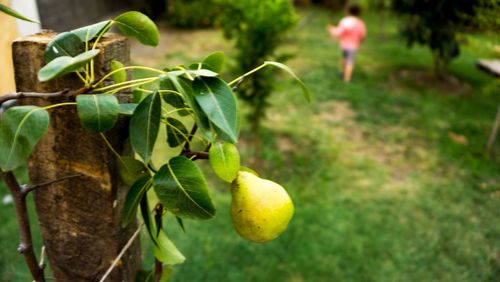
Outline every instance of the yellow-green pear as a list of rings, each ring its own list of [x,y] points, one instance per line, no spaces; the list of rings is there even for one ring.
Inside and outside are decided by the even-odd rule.
[[[260,178],[252,173],[244,171],[240,171],[237,178],[233,183],[231,191],[232,195],[231,212],[232,222],[237,232],[244,238],[251,241],[262,243],[272,240],[279,236],[286,228],[293,215],[294,207],[291,199],[284,188],[280,185],[272,181]]]

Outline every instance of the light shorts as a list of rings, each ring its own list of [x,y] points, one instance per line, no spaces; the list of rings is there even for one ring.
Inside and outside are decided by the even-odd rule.
[[[342,49],[342,56],[344,59],[346,64],[353,65],[357,49]]]

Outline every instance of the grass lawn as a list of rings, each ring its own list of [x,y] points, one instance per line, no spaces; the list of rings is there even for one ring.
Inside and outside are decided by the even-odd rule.
[[[171,218],[167,218],[167,232],[187,258],[184,264],[176,267],[171,281],[465,281],[500,281],[500,148],[498,140],[493,154],[485,154],[484,147],[500,100],[497,81],[476,69],[475,61],[478,57],[489,56],[493,45],[500,42],[488,36],[463,36],[462,55],[449,66],[452,77],[441,83],[428,74],[432,64],[430,52],[422,47],[408,49],[397,35],[397,23],[390,19],[382,32],[376,15],[367,15],[368,38],[359,53],[352,83],[342,84],[338,72],[340,52],[336,44],[329,39],[325,29],[326,23],[340,19],[318,10],[301,11],[302,22],[289,38],[282,51],[292,53],[296,56],[288,62],[310,88],[315,100],[312,105],[306,105],[298,87],[285,76],[280,77],[263,133],[263,167],[259,169],[261,176],[275,180],[287,188],[294,200],[296,212],[286,232],[278,239],[266,244],[254,244],[241,239],[232,228],[229,216],[230,194],[227,185],[210,176],[212,196],[219,213],[210,221],[186,221],[186,234],[182,232]],[[162,66],[189,62],[217,49],[224,49],[230,57],[234,53],[218,31],[172,31],[167,54],[157,54]],[[29,276],[21,258],[15,251],[18,242],[13,206],[1,206],[0,219],[0,281],[28,281]],[[251,159],[251,151],[244,137],[240,143],[244,161]],[[248,136],[247,127],[243,126],[243,137]],[[0,198],[8,192],[1,186]]]

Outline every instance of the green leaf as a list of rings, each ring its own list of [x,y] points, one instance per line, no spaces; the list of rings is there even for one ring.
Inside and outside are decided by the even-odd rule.
[[[154,212],[154,221],[157,231],[155,234],[156,239],[158,237],[161,230],[162,230],[163,218],[163,208],[158,209],[158,206],[156,206]]]
[[[236,178],[240,169],[240,156],[236,146],[230,143],[225,143],[223,144],[218,142],[211,145],[209,152],[209,161],[212,168],[216,175],[223,180],[230,183]]]
[[[167,136],[167,141],[170,147],[174,148],[182,144],[187,141],[187,137],[189,134],[188,130],[186,128],[183,123],[178,120],[174,118],[173,118],[168,117],[167,120],[166,130]]]
[[[71,57],[67,56],[59,57],[53,60],[42,68],[38,73],[38,80],[42,82],[50,80],[68,73],[76,71],[83,67],[91,60],[99,54],[99,50],[95,49],[83,53],[75,57]]]
[[[10,171],[24,164],[31,153],[35,145],[48,129],[49,121],[49,115],[47,111],[42,108],[34,106],[16,106],[9,109],[2,114],[0,121],[0,168],[4,171]]]
[[[70,32],[64,32],[59,34],[50,41],[47,46],[44,52],[44,60],[47,64],[56,58],[66,56],[73,57],[77,56],[85,51],[85,48],[82,40],[76,35]]]
[[[122,103],[124,104],[119,104],[119,113],[123,115],[131,116],[137,107],[138,104],[134,103]]]
[[[108,30],[111,23],[111,20],[105,20],[94,24],[78,28],[71,31],[71,33],[72,33],[79,37],[81,41],[86,42],[91,40],[98,36],[99,34],[103,33]]]
[[[168,163],[161,167],[154,177],[153,182],[154,189],[159,199],[166,209],[179,216],[183,216],[201,219],[207,219],[212,218],[215,214],[215,209],[210,198],[206,181],[202,172],[194,162],[182,156],[178,156],[171,159]]]
[[[179,91],[176,91],[176,87],[173,84],[169,77],[165,75],[162,75],[158,77],[160,78],[159,82],[159,89],[162,90],[169,90],[179,92],[179,93],[166,92],[161,94],[162,97],[165,102],[169,104],[175,108],[182,108],[186,107],[184,100],[181,95],[183,94]]]
[[[133,103],[140,103],[146,95],[145,92],[140,90],[141,89],[142,89],[139,85],[139,87],[132,90],[132,98]]]
[[[305,98],[308,102],[311,102],[311,99],[309,91],[303,82],[298,77],[289,67],[284,64],[277,62],[270,61],[266,61],[265,64],[268,65],[274,66],[282,70],[283,70],[293,77],[300,85],[302,89],[303,94]]]
[[[139,179],[145,176],[149,176],[149,172],[144,163],[132,157],[128,156],[121,156],[118,162],[118,171],[123,182],[128,186],[132,185]]]
[[[158,245],[159,246],[155,246],[154,250],[154,254],[157,259],[162,262],[162,264],[168,265],[172,265],[179,264],[184,262],[185,258],[176,247],[163,230],[161,230],[157,239]]]
[[[151,178],[148,176],[144,176],[135,182],[131,187],[126,196],[122,212],[121,222],[121,226],[124,227],[128,225],[135,217],[137,209],[142,198],[145,197],[145,193],[151,185]]]
[[[38,24],[38,22],[37,22],[25,17],[9,7],[3,4],[0,4],[0,12],[2,12],[9,15],[19,19],[22,20]]]
[[[229,141],[234,143],[238,140],[239,128],[236,98],[230,87],[222,80],[218,78],[201,78],[194,81],[193,86],[193,90],[195,94],[195,98],[201,108],[212,123],[221,130],[229,137]]]
[[[76,99],[78,114],[83,127],[93,133],[102,132],[112,129],[117,121],[120,110],[120,107],[117,99],[114,95],[106,94],[100,94],[96,95],[78,95]]]
[[[207,116],[205,114],[196,101],[190,81],[186,79],[174,76],[168,76],[174,86],[176,90],[182,94],[186,102],[193,112],[195,119],[195,121],[198,127],[205,139],[211,142],[216,138],[212,133],[211,126]]]
[[[182,116],[185,116],[190,114],[189,109],[188,111],[187,106],[184,102],[183,98],[179,95],[175,93],[162,93],[162,97],[165,102],[173,107],[178,109],[177,113]]]
[[[155,246],[159,246],[155,235],[153,234],[156,234],[154,227],[152,224],[151,215],[151,211],[149,207],[148,198],[146,193],[146,196],[142,197],[141,201],[140,202],[140,209],[142,218],[147,230],[150,237],[150,238]]]
[[[168,75],[173,76],[179,76],[183,75],[205,77],[214,77],[218,75],[218,73],[212,71],[207,69],[187,70],[188,69],[184,70],[169,71],[168,74]]]
[[[132,12],[127,12],[120,15],[115,18],[114,21],[119,30],[126,35],[135,38],[143,44],[151,46],[157,46],[159,42],[159,32],[154,22],[145,15],[139,12],[131,11]]]
[[[125,82],[127,79],[127,75],[126,71],[122,69],[122,70],[116,72],[112,74],[112,78],[114,82],[118,84],[119,83]],[[112,60],[110,66],[111,64],[111,71],[115,71],[124,67],[124,65],[120,62],[116,60]]]
[[[159,280],[159,282],[167,282],[168,280],[172,275],[174,270],[173,267],[167,265],[163,267],[162,274]]]
[[[149,95],[138,105],[131,118],[129,128],[130,136],[130,140],[133,148],[136,153],[139,154],[145,163],[149,163],[153,149],[158,133],[161,115],[161,100],[160,96],[156,91],[153,94]]]
[[[205,58],[202,62],[202,66],[207,69],[213,71],[217,73],[220,73],[224,65],[225,61],[225,56],[223,52],[218,51],[213,53],[212,53]]]
[[[180,109],[177,113],[182,116],[190,115],[190,112],[185,108],[188,108],[183,98],[181,93],[166,92],[162,92],[161,95],[164,101],[175,108]],[[159,90],[167,90],[179,92],[173,84],[169,77],[165,75],[160,75]]]

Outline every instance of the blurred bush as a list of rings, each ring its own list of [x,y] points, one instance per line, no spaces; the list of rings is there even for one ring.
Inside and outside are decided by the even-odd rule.
[[[343,10],[346,5],[348,1],[349,0],[294,0],[294,4],[298,6],[303,6],[316,5],[326,7],[331,9],[335,11],[339,11]]]
[[[286,34],[296,23],[298,19],[291,0],[242,0],[238,1],[226,0],[217,0],[222,4],[223,10],[220,25],[226,37],[234,40],[237,53],[238,72],[245,72],[259,66],[267,60],[279,60],[283,61],[283,57],[276,54],[276,49],[282,42]],[[240,97],[252,107],[252,112],[249,117],[254,135],[258,137],[261,120],[265,117],[265,110],[268,104],[267,100],[272,91],[275,78],[274,69],[266,69],[251,76],[247,77],[237,90]],[[257,144],[255,149],[259,151]]]
[[[439,76],[445,73],[450,62],[459,55],[460,51],[458,37],[459,32],[469,30],[475,19],[478,15],[478,8],[482,7],[482,0],[443,0],[435,4],[431,1],[411,0],[392,0],[392,9],[401,16],[403,23],[401,32],[410,47],[415,43],[428,46],[433,54],[435,71]]]
[[[217,0],[169,0],[168,4],[167,21],[172,25],[179,28],[193,28],[212,27],[215,25],[220,9],[219,4]]]

